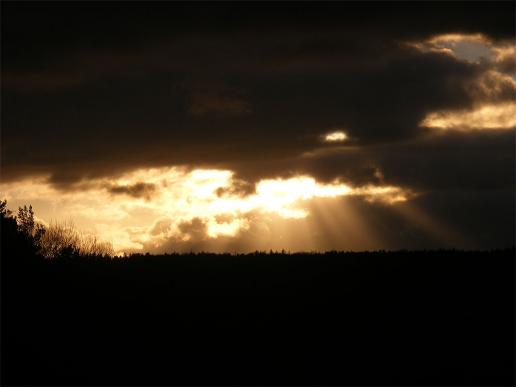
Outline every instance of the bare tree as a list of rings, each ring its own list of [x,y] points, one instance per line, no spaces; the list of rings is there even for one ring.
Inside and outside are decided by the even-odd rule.
[[[67,222],[61,223],[53,222],[47,229],[41,240],[40,247],[40,251],[43,256],[47,258],[58,258],[66,255],[81,256],[110,256],[114,255],[113,246],[109,243],[98,240],[96,236],[82,234],[77,230],[72,222]]]

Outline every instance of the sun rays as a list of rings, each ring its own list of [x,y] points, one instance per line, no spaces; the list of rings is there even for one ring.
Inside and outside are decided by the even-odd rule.
[[[163,168],[139,169],[123,175],[77,183],[81,189],[58,192],[44,179],[6,184],[2,188],[9,202],[15,205],[22,202],[33,203],[45,222],[72,217],[79,228],[98,234],[111,241],[117,251],[153,249],[174,241],[179,244],[221,240],[230,243],[231,239],[247,232],[262,233],[271,246],[286,248],[316,248],[323,245],[315,242],[318,231],[314,231],[312,226],[311,205],[314,201],[320,202],[349,196],[390,205],[408,200],[413,194],[409,189],[385,185],[356,186],[336,180],[329,183],[318,182],[313,177],[304,175],[287,178],[262,179],[255,184],[254,191],[244,192],[237,189],[239,182],[230,170],[202,169],[188,170],[170,167]],[[290,224],[277,234],[268,232],[275,224]],[[326,212],[323,217],[329,223],[336,213]],[[252,250],[253,241],[248,239],[247,243]],[[353,211],[346,210],[346,217]],[[300,236],[300,229],[306,235]],[[357,215],[354,223],[359,223]]]
[[[43,179],[2,185],[2,190],[11,205],[33,204],[42,221],[47,223],[72,219],[81,231],[92,233],[112,242],[116,252],[184,250],[196,248],[217,251],[235,251],[274,250],[301,251],[337,249],[357,250],[395,248],[391,226],[384,220],[389,218],[382,211],[396,216],[412,230],[420,230],[429,238],[449,246],[464,246],[471,244],[454,230],[418,207],[412,200],[417,195],[409,189],[390,185],[371,185],[355,186],[338,181],[322,183],[309,176],[300,176],[259,180],[253,190],[243,191],[234,188],[242,185],[230,170],[188,170],[177,168],[153,168],[138,170],[118,176],[89,182],[87,189],[59,192]],[[140,190],[142,184],[153,189]],[[111,187],[123,187],[124,189],[115,190]]]

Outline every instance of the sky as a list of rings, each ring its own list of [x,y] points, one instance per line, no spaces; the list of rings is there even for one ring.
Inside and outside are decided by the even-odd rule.
[[[449,248],[484,249],[515,246],[515,204],[516,55],[514,2],[463,2],[197,3],[2,2],[2,92],[0,194],[13,210],[26,203],[33,206],[40,223],[72,222],[79,230],[113,243],[116,252],[227,251],[281,250],[298,251]]]

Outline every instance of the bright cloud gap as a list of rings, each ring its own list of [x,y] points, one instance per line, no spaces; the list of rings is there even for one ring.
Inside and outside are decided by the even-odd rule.
[[[427,52],[438,53],[452,56],[460,60],[478,64],[483,61],[488,61],[498,63],[508,59],[515,54],[516,46],[513,41],[499,42],[495,42],[484,35],[480,33],[472,34],[450,33],[448,34],[442,34],[433,36],[425,40],[406,42],[407,45],[416,49],[422,52]]]

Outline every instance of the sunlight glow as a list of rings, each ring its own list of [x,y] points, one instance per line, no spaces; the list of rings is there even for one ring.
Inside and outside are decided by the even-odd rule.
[[[341,131],[335,131],[325,135],[324,140],[324,141],[329,142],[342,142],[349,138],[348,137],[345,132]]]
[[[238,181],[230,170],[188,170],[172,167],[141,169],[115,177],[92,180],[81,190],[57,191],[45,180],[29,180],[1,185],[2,191],[11,207],[31,203],[40,217],[47,222],[72,219],[77,226],[111,241],[117,252],[156,248],[171,240],[186,241],[224,237],[234,237],[257,222],[270,216],[286,219],[303,219],[310,215],[307,206],[310,200],[351,196],[359,196],[370,202],[380,202],[390,205],[407,200],[412,196],[411,192],[400,187],[388,186],[353,186],[337,181],[322,184],[309,176],[298,176],[285,179],[265,179],[256,183],[254,192],[246,193],[233,190]],[[150,188],[145,191],[136,188],[144,186]]]
[[[507,102],[509,103],[484,105],[472,110],[460,111],[446,111],[430,113],[424,118],[420,125],[424,127],[446,130],[460,130],[464,131],[473,130],[506,130],[516,127],[516,102]]]

